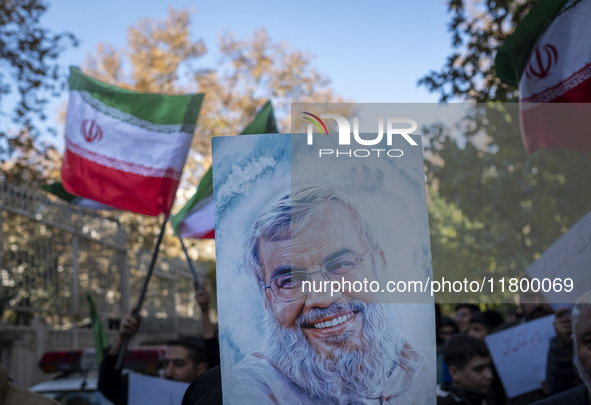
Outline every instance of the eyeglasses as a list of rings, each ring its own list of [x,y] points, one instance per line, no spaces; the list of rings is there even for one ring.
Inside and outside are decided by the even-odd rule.
[[[305,296],[309,293],[303,288],[304,282],[310,281],[312,275],[320,273],[326,280],[333,281],[350,281],[355,280],[358,276],[362,263],[371,250],[371,247],[366,253],[361,256],[354,253],[347,253],[331,260],[322,265],[320,270],[313,272],[308,272],[302,269],[295,269],[287,268],[284,273],[272,278],[269,285],[261,282],[265,289],[270,289],[275,298],[280,301],[287,302],[294,301]]]

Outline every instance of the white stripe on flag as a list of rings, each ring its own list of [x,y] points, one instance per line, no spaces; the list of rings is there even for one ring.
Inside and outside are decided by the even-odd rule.
[[[179,179],[193,135],[186,132],[181,131],[181,126],[165,126],[167,131],[175,127],[179,130],[173,133],[150,130],[149,126],[132,126],[133,120],[122,121],[121,117],[115,118],[96,109],[85,101],[80,91],[71,91],[67,114],[66,135],[68,148],[78,155],[102,165],[124,171],[144,176],[169,177]],[[85,139],[82,129],[83,120],[93,120],[101,126],[102,138],[89,142]],[[96,99],[93,103],[100,103]]]
[[[582,46],[591,40],[591,31],[588,26],[591,21],[591,0],[583,0],[570,9],[566,9],[556,17],[547,30],[541,35],[533,49],[528,63],[521,77],[519,88],[521,103],[529,103],[550,102],[572,89],[591,77],[591,53],[589,46]]]
[[[196,205],[192,212],[184,218],[179,227],[179,236],[183,238],[188,237],[200,237],[205,235],[214,229],[214,207],[213,196],[211,195]]]
[[[93,200],[88,199],[79,197],[75,197],[71,202],[71,203],[76,205],[79,207],[87,209],[98,210],[114,210],[116,209],[112,207]]]

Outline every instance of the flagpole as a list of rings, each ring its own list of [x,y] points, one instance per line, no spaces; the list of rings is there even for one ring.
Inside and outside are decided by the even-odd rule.
[[[197,274],[195,270],[191,259],[189,255],[183,240],[181,236],[179,234],[178,237],[180,242],[187,261],[189,268],[194,279],[195,285],[195,289],[200,291],[201,287],[201,286],[198,280]]]
[[[150,279],[153,273],[158,255],[159,251],[159,247],[162,241],[165,229],[166,224],[169,218],[169,213],[167,213],[162,224],[161,228],[152,257],[149,267],[148,272],[146,277],[136,306],[133,311],[135,315],[139,314],[143,303]],[[132,337],[127,337],[122,343],[115,366],[115,370],[121,370],[123,364],[126,351],[130,341]]]

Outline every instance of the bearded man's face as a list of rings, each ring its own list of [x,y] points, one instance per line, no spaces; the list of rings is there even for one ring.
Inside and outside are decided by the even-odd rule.
[[[267,359],[289,379],[313,396],[329,399],[346,397],[350,394],[368,398],[379,396],[385,380],[395,366],[403,343],[396,336],[381,304],[374,302],[371,292],[333,291],[329,288],[315,293],[311,288],[305,295],[298,289],[302,280],[322,282],[334,276],[340,281],[341,277],[353,281],[361,276],[373,279],[386,270],[383,252],[375,250],[361,234],[359,223],[347,208],[336,201],[326,205],[319,219],[291,239],[278,241],[260,240],[258,254],[263,272],[268,325],[266,351]]]

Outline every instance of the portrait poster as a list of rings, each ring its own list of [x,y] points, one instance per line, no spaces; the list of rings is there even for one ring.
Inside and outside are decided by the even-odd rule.
[[[264,134],[214,138],[212,143],[215,216],[217,289],[223,398],[225,404],[435,404],[435,333],[433,300],[427,287],[432,274],[424,173],[420,137],[412,136],[419,145],[411,147],[402,136],[372,147],[382,150],[370,157],[358,158],[367,152],[320,154],[319,149],[341,148],[334,135],[317,137],[312,146],[305,134]]]

